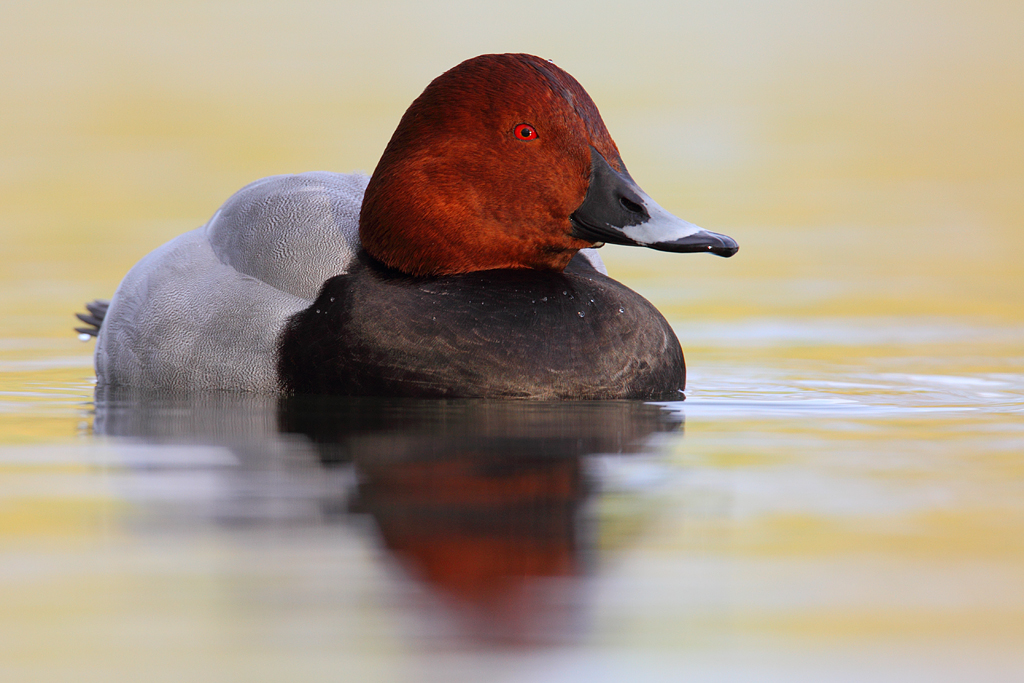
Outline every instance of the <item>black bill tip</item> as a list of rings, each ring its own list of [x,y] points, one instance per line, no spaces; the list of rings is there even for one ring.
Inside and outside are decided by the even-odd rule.
[[[653,243],[647,246],[657,250],[680,253],[695,253],[706,252],[728,258],[737,253],[739,249],[737,242],[732,238],[721,234],[702,230],[702,231],[671,241]]]

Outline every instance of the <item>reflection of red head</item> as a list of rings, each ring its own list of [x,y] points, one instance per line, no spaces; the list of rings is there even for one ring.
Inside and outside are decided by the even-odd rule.
[[[351,461],[358,484],[347,507],[352,512],[372,515],[386,550],[402,564],[442,613],[431,617],[430,628],[443,633],[443,619],[456,618],[459,632],[492,643],[512,644],[560,641],[578,636],[586,609],[581,578],[590,566],[592,536],[585,513],[592,491],[588,455],[645,452],[651,434],[680,429],[680,418],[657,405],[635,401],[416,401],[295,396],[282,403],[282,430],[306,434],[321,446],[324,463],[332,466]]]
[[[469,604],[515,632],[544,616],[529,612],[545,609],[542,603],[523,599],[522,591],[532,579],[576,576],[579,572],[575,532],[576,512],[583,495],[578,458],[503,462],[484,456],[441,461],[389,462],[369,472],[361,469],[365,483],[359,487],[363,506],[374,514],[387,547],[397,553],[410,571],[444,593]]]

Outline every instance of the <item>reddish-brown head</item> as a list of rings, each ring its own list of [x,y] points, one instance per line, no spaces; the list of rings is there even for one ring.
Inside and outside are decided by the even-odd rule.
[[[546,60],[524,54],[483,55],[464,62],[435,79],[407,110],[374,172],[365,195],[360,218],[360,241],[369,254],[391,267],[413,275],[450,274],[500,268],[529,268],[562,270],[577,251],[597,241],[574,237],[570,216],[585,200],[592,172],[592,147],[618,172],[625,173],[621,158],[591,98],[573,77]]]

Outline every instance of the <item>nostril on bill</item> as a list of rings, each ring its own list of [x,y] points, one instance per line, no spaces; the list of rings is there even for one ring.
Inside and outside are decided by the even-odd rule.
[[[619,204],[625,209],[630,212],[642,215],[646,215],[646,213],[643,206],[625,197],[619,196]]]

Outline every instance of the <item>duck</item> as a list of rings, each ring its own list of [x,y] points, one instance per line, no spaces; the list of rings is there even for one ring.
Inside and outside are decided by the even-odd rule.
[[[550,61],[527,54],[488,54],[466,60],[434,79],[405,112],[371,176],[318,172],[266,177],[239,190],[203,225],[162,245],[131,268],[108,303],[91,303],[79,332],[96,336],[95,365],[98,386],[175,391],[219,390],[277,394],[328,394],[353,397],[492,398],[551,400],[683,399],[687,374],[682,349],[670,325],[650,301],[610,277],[596,250],[606,244],[637,246],[663,251],[731,256],[739,249],[734,239],[698,227],[665,211],[633,180],[591,97],[573,77]]]

